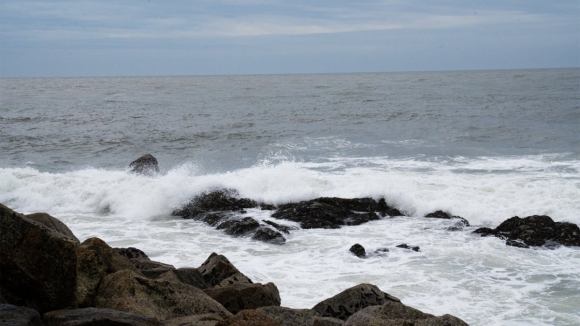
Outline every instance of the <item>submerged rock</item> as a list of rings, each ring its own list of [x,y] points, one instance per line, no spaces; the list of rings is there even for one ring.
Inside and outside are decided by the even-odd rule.
[[[365,248],[361,245],[357,243],[352,246],[350,246],[352,247],[348,250],[356,256],[360,258],[364,258],[366,257],[366,253]]]
[[[395,246],[399,248],[414,250],[413,251],[417,252],[421,249],[420,248],[419,246],[410,246],[406,244],[402,244]]]
[[[532,246],[542,246],[552,242],[567,246],[580,246],[580,229],[576,224],[565,222],[554,222],[549,216],[541,215],[535,215],[522,218],[516,216],[506,220],[494,229],[486,228],[479,228],[473,232],[486,236],[492,235],[506,240],[507,245],[525,248]]]
[[[147,154],[140,157],[134,161],[129,164],[130,172],[142,175],[152,176],[159,172],[158,162],[156,158],[149,154]]]

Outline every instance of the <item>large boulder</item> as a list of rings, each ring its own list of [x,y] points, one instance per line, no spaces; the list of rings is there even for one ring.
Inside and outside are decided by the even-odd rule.
[[[358,311],[369,306],[377,305],[381,305],[387,302],[399,302],[401,301],[397,298],[380,290],[377,286],[369,284],[361,284],[350,288],[338,294],[315,305],[312,309],[318,312],[322,317],[331,317],[343,320],[347,320],[352,315]]]
[[[45,314],[43,319],[46,326],[125,326],[129,325],[134,326],[160,326],[160,322],[155,319],[146,317],[142,315],[138,314],[109,309],[89,308],[82,308],[84,309],[66,310],[61,310],[50,312]]]
[[[181,317],[172,318],[162,322],[162,326],[217,326],[219,322],[225,321],[224,319],[218,315],[214,314],[203,314],[199,315],[193,315]]]
[[[507,240],[506,244],[523,248],[531,246],[541,246],[551,242],[569,246],[580,246],[580,230],[576,224],[564,222],[554,222],[549,216],[541,215],[535,215],[522,218],[516,216],[506,220],[494,229],[486,228],[479,228],[473,232],[478,233],[482,236],[492,235]]]
[[[355,313],[346,320],[344,326],[357,326],[361,325],[370,326],[398,326],[402,325],[425,326],[469,326],[464,321],[456,317],[450,315],[446,315],[439,317],[430,314],[424,313],[416,309],[407,306],[399,302],[388,301],[379,306],[370,306]]]
[[[206,260],[198,269],[202,276],[205,283],[209,287],[213,287],[220,284],[221,282],[230,277],[237,274],[242,274],[225,256],[212,253]],[[246,277],[250,282],[248,283],[252,283],[250,279]]]
[[[255,310],[243,310],[235,315],[228,318],[223,321],[218,323],[217,326],[284,326],[275,320],[270,318],[266,316],[260,312]]]
[[[268,283],[264,285],[257,283],[252,284],[233,284],[228,286],[205,289],[204,292],[221,304],[229,311],[235,314],[242,310],[249,309],[254,309],[266,306],[279,306],[281,301],[278,289],[273,283]]]
[[[98,287],[103,277],[112,271],[113,249],[102,240],[98,238],[89,238],[82,243],[77,249],[77,274],[76,301],[78,307],[89,307],[93,306],[94,299],[97,293]]]
[[[136,248],[128,247],[130,248],[113,248],[113,251],[118,255],[125,258],[143,275],[150,278],[156,278],[165,273],[169,271],[176,270],[174,266],[151,260],[144,252]]]
[[[284,326],[312,326],[317,318],[320,316],[316,311],[309,309],[294,309],[285,307],[275,306],[267,306],[255,309],[270,318],[274,319]]]
[[[41,319],[40,314],[36,310],[26,307],[17,306],[8,304],[0,304],[0,325],[29,326],[42,326],[44,325]]]
[[[78,239],[68,227],[64,223],[57,219],[46,213],[32,213],[25,216],[30,219],[40,223],[44,225],[50,229],[61,234],[66,237],[74,240],[78,243],[81,243]]]
[[[159,320],[182,316],[209,313],[214,313],[226,318],[231,315],[224,307],[197,288],[186,284],[166,281],[159,281],[146,278],[128,270],[124,270],[105,276],[100,284],[95,302],[96,307],[118,310],[135,313]]]
[[[241,211],[245,208],[254,208],[258,207],[258,203],[250,199],[244,198],[239,198],[239,195],[237,191],[232,189],[221,189],[201,194],[193,198],[190,202],[173,212],[173,215],[191,219],[199,219],[199,216],[211,212],[222,212],[227,211],[232,212]]]
[[[152,176],[159,172],[158,162],[156,158],[149,154],[147,154],[140,157],[134,161],[129,164],[130,172],[142,175]]]
[[[37,310],[42,313],[53,310],[65,308],[74,303],[75,298],[77,253],[78,240],[62,233],[62,230],[53,229],[47,225],[15,212],[0,203],[0,270],[3,274],[0,278],[0,289],[5,300],[9,303],[21,306],[26,306]]]

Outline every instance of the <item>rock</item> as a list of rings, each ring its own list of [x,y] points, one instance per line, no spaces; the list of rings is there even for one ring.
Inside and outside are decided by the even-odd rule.
[[[29,326],[42,326],[44,325],[40,317],[40,314],[36,310],[26,307],[17,306],[8,304],[0,304],[0,325]]]
[[[553,242],[568,246],[580,246],[580,230],[576,224],[564,222],[554,222],[549,216],[541,215],[535,215],[522,218],[516,216],[506,220],[495,229],[485,228],[480,228],[474,231],[482,236],[492,235],[503,239],[507,239],[507,245],[525,248],[531,246],[541,246]]]
[[[130,248],[114,248],[113,251],[117,254],[124,257],[129,259],[133,259],[150,260],[150,259],[144,252],[139,249],[132,247],[128,247]]]
[[[89,308],[84,308],[82,309],[53,311],[44,315],[44,321],[46,326],[123,326],[127,325],[136,326],[160,326],[160,323],[156,320],[139,314],[131,313],[109,309]]]
[[[254,309],[266,306],[279,306],[281,301],[278,289],[273,283],[268,283],[264,285],[257,283],[252,284],[234,284],[223,287],[217,287],[210,289],[205,289],[204,292],[212,298],[221,304],[229,311],[235,314],[242,310],[249,309]]]
[[[365,248],[361,245],[357,243],[352,246],[350,246],[352,247],[348,250],[356,256],[360,258],[364,258],[366,257],[366,253]]]
[[[216,325],[220,326],[284,326],[276,321],[255,310],[243,310],[238,313],[234,316],[228,318],[221,322]]]
[[[373,326],[398,326],[402,325],[425,326],[469,326],[465,322],[458,318],[450,315],[446,315],[439,317],[424,313],[416,309],[407,306],[399,302],[386,302],[382,305],[378,306],[371,306],[359,311],[346,320],[344,326],[356,326],[360,325]]]
[[[317,312],[309,309],[294,309],[285,307],[275,306],[268,306],[255,309],[268,317],[275,320],[281,324],[285,326],[312,326],[316,318],[320,316]]]
[[[112,261],[114,254],[112,248],[108,246],[105,242],[97,238],[89,238],[82,243],[77,249],[77,274],[76,297],[76,305],[79,307],[88,307],[92,306],[101,280],[107,273],[111,272]]]
[[[328,317],[317,317],[312,325],[313,326],[340,326],[344,325],[344,321],[336,318]]]
[[[421,249],[420,248],[419,246],[410,246],[406,244],[399,244],[401,245],[397,245],[396,247],[400,248],[409,249],[417,252]]]
[[[248,277],[241,273],[237,273],[230,276],[222,281],[217,285],[214,287],[226,287],[235,284],[253,284],[253,283]]]
[[[0,270],[2,274],[0,285],[2,295],[7,302],[12,304],[30,307],[42,313],[53,310],[65,308],[73,304],[75,299],[77,253],[78,241],[56,230],[16,212],[1,204],[0,205]]]
[[[169,271],[176,270],[174,266],[167,264],[150,260],[148,256],[145,253],[138,249],[130,247],[131,248],[113,248],[113,250],[116,254],[121,256],[127,258],[132,265],[143,275],[150,278],[154,279],[165,273]]]
[[[28,218],[40,223],[57,232],[65,236],[74,240],[80,245],[80,242],[70,229],[63,223],[59,220],[46,213],[35,213],[26,215]]]
[[[147,154],[140,157],[134,161],[129,164],[130,172],[142,175],[148,176],[152,176],[159,172],[158,162],[156,158],[149,154]]]
[[[204,280],[203,276],[199,270],[195,268],[178,268],[177,270],[173,271],[177,276],[181,282],[194,286],[200,289],[204,289],[208,287]]]
[[[267,220],[263,220],[263,222],[271,226],[272,226],[279,231],[287,234],[291,233],[288,231],[292,230],[296,230],[298,228],[282,225],[281,225],[272,221]]]
[[[105,308],[141,314],[147,317],[162,320],[170,318],[197,314],[214,313],[224,318],[231,315],[223,306],[206,295],[202,290],[186,284],[148,279],[128,270],[124,270],[105,276],[101,281],[95,301],[96,308]]]
[[[216,228],[224,230],[227,234],[239,236],[242,235],[247,234],[255,230],[259,227],[259,223],[251,217],[246,217],[242,219],[231,219],[221,223]]]
[[[203,314],[199,315],[194,315],[182,317],[173,318],[162,322],[162,326],[216,326],[218,323],[223,321],[224,319],[218,315],[214,314]]]
[[[459,219],[461,224],[464,224],[461,226],[470,226],[470,224],[465,218],[458,216],[452,216],[447,213],[440,210],[438,210],[438,211],[430,213],[424,216],[427,218],[431,218],[448,219]]]
[[[195,219],[200,215],[210,212],[218,212],[229,211],[231,212],[240,211],[246,208],[255,208],[259,205],[255,201],[245,198],[238,198],[238,192],[231,189],[222,189],[199,195],[195,197],[188,203],[181,208],[174,211],[171,215],[180,216],[184,218]]]
[[[241,274],[240,272],[225,256],[212,253],[206,260],[198,269],[202,276],[204,281],[209,287],[213,287],[219,284],[224,280],[233,275],[237,274]]]
[[[258,228],[252,237],[253,240],[257,240],[269,243],[276,244],[280,245],[285,243],[287,241],[286,240],[283,235],[279,232],[272,230],[271,228],[262,226]]]
[[[306,229],[317,228],[331,229],[340,227],[344,225],[359,225],[372,220],[378,220],[379,218],[376,212],[378,209],[382,209],[375,200],[370,198],[348,199],[323,197],[317,199],[295,203],[280,205],[278,210],[271,217],[299,222],[302,228]]]
[[[350,288],[338,294],[315,305],[312,309],[318,312],[323,317],[331,317],[345,320],[358,311],[369,306],[377,305],[381,305],[388,301],[400,302],[399,299],[384,292],[374,285],[368,284],[361,284]]]

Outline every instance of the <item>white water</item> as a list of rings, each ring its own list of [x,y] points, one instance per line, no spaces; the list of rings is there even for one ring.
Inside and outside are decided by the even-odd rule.
[[[547,214],[555,220],[580,224],[580,162],[559,160],[557,156],[454,158],[444,161],[380,157],[360,158],[336,158],[320,163],[287,162],[267,163],[226,173],[206,174],[194,163],[179,166],[155,177],[136,176],[123,171],[100,170],[91,168],[65,173],[48,173],[29,168],[0,168],[0,202],[22,213],[47,212],[65,222],[82,241],[95,235],[115,247],[133,246],[144,250],[152,259],[182,267],[198,267],[212,251],[223,254],[255,282],[274,282],[280,290],[283,306],[306,308],[349,287],[363,282],[372,283],[411,306],[438,315],[447,313],[455,315],[474,325],[580,325],[580,272],[580,252],[577,248],[523,249],[508,247],[498,238],[482,238],[470,232],[479,226],[496,226],[508,217]],[[241,196],[275,204],[324,196],[385,198],[389,204],[406,212],[410,217],[387,219],[336,230],[298,230],[287,236],[287,243],[282,246],[271,245],[244,238],[232,238],[202,223],[170,216],[171,211],[201,192],[217,187],[236,188]],[[450,232],[445,229],[454,221],[425,219],[420,216],[439,209],[467,218],[474,226],[465,231]],[[362,260],[347,252],[353,243],[361,243],[370,253],[379,248],[389,248],[390,252]],[[248,210],[248,215],[258,219],[269,218],[268,211]],[[402,243],[421,246],[420,252],[395,248]]]

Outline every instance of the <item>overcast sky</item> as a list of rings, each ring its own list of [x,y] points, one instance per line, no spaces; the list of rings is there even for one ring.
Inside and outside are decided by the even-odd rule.
[[[56,1],[0,0],[0,76],[117,76],[312,73],[459,70],[572,67],[580,67],[580,0],[502,0],[470,1],[462,0],[418,1],[377,0],[347,1],[338,0],[308,1],[213,0],[197,1],[146,0]]]

